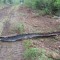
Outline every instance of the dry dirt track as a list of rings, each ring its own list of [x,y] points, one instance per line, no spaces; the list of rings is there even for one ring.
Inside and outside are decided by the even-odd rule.
[[[12,9],[12,6],[7,9],[6,8],[2,10],[4,11],[2,12],[1,10],[2,13],[0,15],[2,14],[2,18],[1,16],[0,19],[1,23],[3,23],[2,29],[3,27],[1,35],[8,36],[6,35],[16,34],[18,33],[14,32],[14,28],[17,28],[15,26],[17,25],[15,24],[22,23],[24,24],[25,31],[23,32],[25,33],[40,32],[47,32],[56,31],[60,31],[60,27],[59,29],[60,24],[60,20],[58,19],[53,19],[49,16],[37,16],[37,14],[32,10],[28,8],[24,7],[13,7]],[[23,49],[24,51],[23,46],[23,41],[19,41],[15,42],[9,42],[11,43],[5,42],[0,42],[0,60],[24,60],[22,59]],[[54,42],[51,41],[54,39],[48,39],[50,38],[46,39],[39,39],[38,41],[34,40],[36,41],[32,41],[38,46],[36,47],[44,47],[52,49],[52,48],[55,49],[60,49],[58,48],[60,45],[60,41],[56,42],[52,41]],[[13,30],[13,32],[10,31]]]
[[[21,60],[24,59],[22,57],[23,49],[23,45],[21,40],[20,42],[16,42],[12,43],[14,42],[8,43],[4,42],[0,42],[0,60],[18,60],[16,59]],[[15,8],[14,6],[13,8],[9,6],[9,8],[2,9],[4,10],[2,11],[1,12],[2,15],[0,19],[2,19],[1,22],[3,24],[2,29],[3,27],[2,31],[1,36],[6,36],[12,33],[9,32],[10,26],[11,23],[10,22],[13,18],[13,20],[16,19],[17,21],[17,15],[16,17],[12,17],[16,15],[14,10]],[[4,19],[5,17],[6,19],[7,20]],[[4,12],[4,13],[3,14],[3,12]],[[3,17],[4,17],[4,18],[3,19]],[[3,21],[2,22],[2,20],[3,20]]]

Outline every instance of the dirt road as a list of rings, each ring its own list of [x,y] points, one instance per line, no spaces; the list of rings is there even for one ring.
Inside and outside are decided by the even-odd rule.
[[[22,58],[22,54],[23,54],[23,44],[21,40],[20,42],[11,42],[11,43],[9,43],[8,42],[6,43],[6,42],[0,42],[0,60],[17,60],[18,59],[18,60],[22,60],[23,58]],[[13,7],[5,8],[5,9],[3,9],[3,11],[1,11],[0,15],[2,14],[2,16],[0,16],[0,19],[2,19],[1,22],[3,25],[1,28],[4,28],[2,30],[1,36],[6,36],[12,33],[9,32],[10,30],[9,30],[10,29],[11,21],[12,19],[16,19],[17,18],[17,16],[15,16],[14,18],[13,17],[14,15],[16,15],[14,11],[15,8],[14,7],[12,8]],[[6,18],[6,20],[4,18]],[[3,17],[4,17],[4,18]],[[3,18],[3,19],[2,18]],[[3,20],[3,21],[2,20]]]

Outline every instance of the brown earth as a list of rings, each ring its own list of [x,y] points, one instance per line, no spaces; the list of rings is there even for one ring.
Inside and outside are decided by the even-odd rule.
[[[16,29],[16,25],[20,23],[22,23],[24,26],[24,32],[22,33],[35,33],[33,32],[37,33],[44,32],[49,32],[60,31],[60,19],[54,19],[50,16],[46,15],[47,16],[40,16],[36,15],[39,14],[35,12],[37,11],[32,10],[29,8],[23,6],[23,7],[18,6],[16,7],[11,8],[13,7],[11,6],[8,7],[10,8],[6,8],[0,11],[1,12],[2,12],[0,15],[0,20],[2,24],[3,22],[3,28],[2,26],[3,29],[1,35],[1,36],[5,36],[9,35],[18,34],[15,30]],[[23,60],[23,49],[24,51],[23,45],[23,41],[18,41],[16,42],[9,42],[11,43],[5,42],[0,42],[0,60]],[[56,39],[52,38],[48,38],[42,39],[44,38],[40,39],[33,39],[32,42],[39,48],[40,47],[53,50],[55,51],[56,50],[60,51],[60,38],[55,37],[57,38]]]

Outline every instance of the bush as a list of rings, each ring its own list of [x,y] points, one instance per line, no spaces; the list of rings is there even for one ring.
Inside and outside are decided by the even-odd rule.
[[[30,48],[32,49],[27,49],[24,54],[24,56],[25,60],[36,60],[39,56],[39,52],[37,48]]]
[[[46,56],[46,50],[42,48],[40,48],[40,50],[37,48],[31,48],[26,50],[25,49],[24,55],[24,59],[27,60],[53,60],[53,58],[48,58],[50,57]]]
[[[60,0],[31,0],[27,1],[29,0],[25,0],[26,5],[27,5],[32,8],[34,9],[45,10],[46,14],[54,14],[60,10]]]
[[[57,10],[56,14],[60,16],[60,0],[56,0],[54,4],[56,6]]]
[[[25,40],[27,41],[24,41],[24,45],[25,49],[24,54],[24,60],[53,60],[53,59],[48,57],[46,54],[46,50],[42,48],[39,49],[39,48],[34,47],[33,43],[29,40]],[[31,46],[33,47],[30,47]]]
[[[26,6],[34,9],[35,7],[36,0],[25,0],[25,4]]]
[[[56,0],[55,2],[55,6],[59,9],[60,9],[60,0]]]

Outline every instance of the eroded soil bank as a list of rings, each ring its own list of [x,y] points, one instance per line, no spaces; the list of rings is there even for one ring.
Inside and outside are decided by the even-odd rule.
[[[0,32],[1,30],[0,36],[4,36],[18,34],[18,32],[16,32],[16,25],[20,23],[22,23],[24,26],[24,32],[22,33],[31,33],[34,32],[32,33],[36,32],[34,33],[40,32],[38,33],[43,32],[49,32],[60,31],[60,19],[55,19],[50,16],[38,16],[37,13],[29,8],[22,6],[24,7],[18,6],[8,6],[8,9],[7,7],[1,10],[0,11]],[[22,57],[24,56],[22,56],[23,52],[24,48],[23,47],[23,41],[18,41],[16,42],[9,42],[11,43],[5,42],[0,42],[0,60],[23,60],[23,58]],[[57,39],[51,38],[46,38],[44,39],[38,39],[34,40],[33,38],[32,42],[37,46],[35,47],[39,47],[37,48],[41,47],[49,49],[56,50],[60,51],[60,38],[55,38]]]

